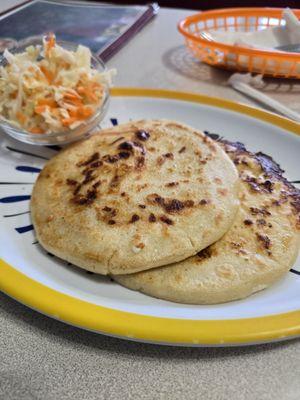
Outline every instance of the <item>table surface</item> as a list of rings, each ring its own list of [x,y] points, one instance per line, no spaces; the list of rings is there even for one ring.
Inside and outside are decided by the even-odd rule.
[[[55,321],[27,308],[4,295],[0,294],[0,399],[6,400],[39,399],[81,399],[123,399],[172,399],[257,400],[295,400],[300,398],[300,340],[249,347],[217,348],[180,348],[134,343],[91,333]],[[209,94],[254,104],[225,85],[229,73],[211,68],[196,61],[186,50],[176,28],[177,21],[191,13],[187,10],[161,9],[158,17],[146,27],[107,64],[118,69],[117,86],[139,86],[171,89]],[[299,94],[300,85],[295,82],[282,82],[269,80],[265,90],[271,95],[300,112]],[[11,0],[0,0],[0,11],[20,2]]]

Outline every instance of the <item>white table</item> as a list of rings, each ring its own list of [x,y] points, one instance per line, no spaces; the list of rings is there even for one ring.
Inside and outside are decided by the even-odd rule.
[[[230,99],[259,107],[259,105],[230,88],[226,83],[231,72],[220,70],[199,62],[189,53],[184,44],[184,40],[177,30],[178,21],[195,12],[190,10],[166,9],[161,9],[158,17],[142,30],[135,39],[130,42],[108,63],[108,67],[116,67],[118,71],[116,86],[130,86],[159,88],[193,92]],[[267,79],[265,88],[263,89],[265,93],[289,106],[300,113],[300,82],[274,79]]]
[[[192,399],[219,400],[298,400],[300,396],[300,340],[282,343],[240,348],[178,348],[139,344],[115,339],[83,331],[53,320],[28,309],[4,295],[0,295],[0,399],[6,400],[57,399],[87,400],[100,399],[157,399],[188,400]],[[176,22],[190,13],[188,11],[163,9],[158,16],[107,64],[119,70],[116,84],[122,86],[146,86],[198,92],[248,102],[245,98],[224,85],[229,74],[198,63],[185,50],[182,39],[176,30]],[[287,90],[290,85],[285,83],[274,92],[274,83],[267,88],[273,96],[300,111],[299,98],[300,85],[294,85],[292,92]],[[12,0],[1,0],[0,9],[19,3]]]

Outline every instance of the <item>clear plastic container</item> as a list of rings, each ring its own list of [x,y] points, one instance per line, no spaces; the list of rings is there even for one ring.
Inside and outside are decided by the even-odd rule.
[[[0,127],[2,131],[16,139],[29,144],[38,145],[49,145],[66,144],[90,136],[96,129],[105,116],[108,108],[110,96],[109,87],[105,85],[104,90],[104,97],[102,102],[99,106],[94,114],[88,119],[84,121],[81,125],[74,129],[68,129],[60,132],[41,134],[32,133],[0,119]],[[19,42],[18,45],[10,49],[13,54],[17,53],[24,52],[26,48],[31,45],[42,45],[42,37],[32,37]],[[92,54],[91,63],[92,68],[96,69],[100,72],[104,72],[106,68],[103,62],[99,58]],[[78,45],[73,43],[60,41],[58,44],[68,50],[75,51]],[[2,53],[0,56],[0,65],[5,65],[6,61]]]

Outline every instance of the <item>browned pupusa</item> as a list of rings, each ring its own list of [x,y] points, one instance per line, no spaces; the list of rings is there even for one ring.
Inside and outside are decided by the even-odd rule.
[[[200,132],[181,124],[170,121],[138,121],[103,131],[87,140],[73,145],[62,151],[47,164],[39,176],[32,194],[32,216],[38,240],[50,252],[79,266],[101,274],[114,273],[122,274],[152,268],[187,258],[221,237],[229,228],[237,210],[238,202],[238,176],[233,163],[221,148]]]
[[[159,298],[182,303],[201,304],[207,304],[220,303],[243,298],[270,285],[281,277],[291,268],[298,254],[300,234],[300,192],[282,176],[283,171],[271,158],[262,153],[249,153],[241,143],[231,143],[227,141],[218,141],[238,168],[241,182],[240,201],[240,207],[232,226],[226,234],[216,243],[201,251],[197,255],[178,263],[148,271],[127,275],[113,277],[116,281],[127,287]]]

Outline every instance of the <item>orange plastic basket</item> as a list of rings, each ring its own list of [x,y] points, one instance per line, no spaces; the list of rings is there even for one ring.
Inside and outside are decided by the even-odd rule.
[[[199,13],[188,17],[180,22],[178,26],[180,33],[184,35],[188,47],[198,59],[204,62],[217,67],[233,70],[251,72],[279,78],[300,78],[300,53],[270,51],[225,44],[219,42],[207,40],[200,35],[204,31],[216,30],[225,31],[256,31],[272,26],[284,25],[285,21],[282,18],[283,8],[233,8],[231,9],[220,9]],[[300,10],[293,10],[297,17],[300,18]]]

